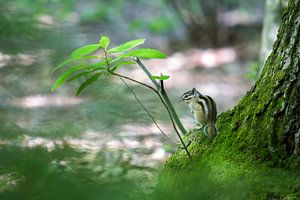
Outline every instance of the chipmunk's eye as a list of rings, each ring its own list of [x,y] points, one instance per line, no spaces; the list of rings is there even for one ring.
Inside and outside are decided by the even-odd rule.
[[[185,100],[189,99],[190,95],[189,96],[188,94],[184,96],[184,99],[187,99]]]

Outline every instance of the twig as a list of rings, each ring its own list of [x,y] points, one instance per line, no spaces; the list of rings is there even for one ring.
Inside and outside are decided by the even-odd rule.
[[[171,116],[171,114],[168,107],[167,106],[165,102],[163,102],[168,111],[168,112],[170,116],[173,127],[184,148],[190,160],[192,161],[192,159],[187,147],[184,142],[182,138],[177,129],[173,119]],[[165,93],[163,82],[163,80],[160,80],[160,85],[162,94]]]
[[[150,89],[156,93],[157,93],[156,89],[151,86],[144,83],[131,78],[117,73],[110,71],[108,71],[110,74],[123,78],[131,81],[144,86]]]
[[[135,59],[136,62],[145,73],[151,81],[153,84],[157,89],[158,90],[160,90],[160,86],[157,81],[156,81],[151,78],[152,76],[152,74],[151,74],[140,60],[137,56]]]
[[[180,130],[183,135],[184,133],[185,135],[186,131],[177,114],[166,92],[162,93],[161,93],[163,100],[166,104],[170,111],[172,119],[173,118],[175,122],[175,123]],[[143,64],[137,56],[135,59],[136,62],[140,67],[146,74],[148,77],[150,79],[157,89],[157,91],[161,91],[161,87],[156,81],[152,79],[152,75],[151,74]]]
[[[167,110],[168,113],[173,127],[183,146],[190,160],[192,161],[191,155],[190,154],[181,136],[176,127],[173,117],[174,117],[177,125],[181,130],[184,135],[186,132],[174,109],[164,89],[162,94],[157,91],[161,89],[160,87],[161,87],[156,81],[151,78],[151,74],[137,57],[136,56],[136,61],[138,64],[143,70],[145,72],[152,82],[157,88],[157,90],[151,86],[131,78],[120,74],[118,74],[110,70],[109,63],[107,59],[107,53],[108,52],[104,51],[105,53],[106,61],[108,66],[107,70],[110,74],[120,77],[118,78],[123,78],[131,81],[144,86],[150,89],[158,95],[161,101]]]
[[[180,141],[184,148],[190,160],[192,161],[191,155],[190,154],[186,146],[177,129],[174,121],[168,106],[167,105],[160,93],[152,87],[148,85],[138,81],[126,76],[112,72],[113,71],[107,71],[110,73],[115,76],[117,76],[131,81],[142,85],[150,89],[157,94],[164,106],[166,108],[169,115],[170,119],[172,123],[173,128],[175,131],[180,140]]]
[[[150,112],[140,100],[137,96],[136,94],[130,86],[125,82],[123,78],[119,77],[119,78],[125,85],[133,95],[134,96],[136,100],[141,106],[151,119],[155,125],[165,137],[165,138],[173,143],[179,145],[177,144],[181,144],[176,142],[175,141],[168,137],[160,127],[153,116]]]
[[[107,65],[107,70],[110,71],[110,64],[108,60],[108,54],[106,50],[107,49],[103,49],[105,56],[105,61]]]

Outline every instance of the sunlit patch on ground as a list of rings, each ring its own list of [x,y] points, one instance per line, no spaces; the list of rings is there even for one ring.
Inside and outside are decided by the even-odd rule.
[[[156,133],[151,133],[151,127],[147,127],[142,125],[137,125],[130,127],[136,129],[131,131],[127,125],[118,135],[114,136],[107,134],[98,132],[88,131],[79,138],[66,139],[68,143],[77,147],[78,148],[84,148],[92,150],[103,151],[103,150],[110,151],[114,151],[116,150],[122,152],[122,158],[129,161],[132,165],[144,167],[152,167],[157,168],[170,154],[165,151],[163,147],[164,144],[162,140],[164,140],[163,136]],[[141,129],[144,129],[144,134],[139,134]]]
[[[32,148],[37,146],[41,146],[45,147],[48,151],[50,151],[54,150],[57,145],[62,145],[63,143],[63,141],[59,140],[53,140],[40,137],[33,137],[26,135],[24,135],[24,138],[22,142],[22,146],[27,147],[28,147]]]
[[[17,187],[17,186],[20,182],[25,180],[25,177],[21,176],[18,173],[14,172],[10,172],[12,173],[0,174],[0,192],[3,192],[7,190],[12,190]]]
[[[136,166],[145,167],[158,168],[161,164],[170,154],[164,148],[165,143],[166,145],[165,138],[160,133],[156,132],[151,133],[151,130],[154,130],[153,125],[151,126],[136,125],[132,126],[126,125],[122,131],[117,135],[112,135],[107,133],[101,132],[92,131],[92,130],[87,131],[77,138],[71,137],[65,137],[62,139],[53,140],[40,137],[34,137],[25,135],[22,142],[22,146],[31,148],[41,146],[45,148],[49,151],[53,151],[57,147],[62,145],[67,144],[75,148],[90,152],[115,151],[119,152],[120,156],[123,160],[127,160],[131,165]],[[141,135],[140,133],[140,129],[145,129]]]
[[[82,103],[83,99],[82,98],[72,97],[52,96],[40,95],[36,95],[34,96],[30,96],[24,97],[20,99],[16,99],[11,102],[11,104],[18,107],[27,108],[34,108],[50,106],[69,106],[78,104]]]
[[[155,124],[150,125],[148,126],[144,125],[142,126],[139,124],[127,124],[122,126],[122,130],[120,133],[121,136],[140,136],[155,135],[159,135],[161,134],[159,130],[156,126]],[[168,133],[173,131],[170,125],[162,124],[158,125],[167,133]]]
[[[36,62],[36,59],[34,55],[28,54],[18,54],[16,58],[17,62],[18,60],[17,64],[18,63],[25,66],[31,65]]]
[[[42,15],[38,17],[39,25],[40,27],[47,28],[47,27],[50,28],[54,25],[54,17],[50,15]]]
[[[7,54],[4,54],[0,52],[0,68],[6,66],[11,60],[12,58],[13,57]]]
[[[8,65],[14,63],[18,65],[25,66],[31,65],[36,62],[36,55],[30,54],[25,54],[23,53],[15,55],[2,54],[0,51],[0,68]]]
[[[0,52],[0,68],[10,65],[23,66],[29,66],[40,62],[47,63],[45,62],[49,61],[49,57],[52,52],[52,50],[48,49],[38,49],[37,51],[24,53],[19,53],[15,55],[3,54],[4,53]]]

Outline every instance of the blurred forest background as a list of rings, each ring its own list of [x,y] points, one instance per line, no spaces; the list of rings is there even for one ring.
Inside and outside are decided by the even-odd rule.
[[[94,43],[99,40],[101,34],[109,36],[115,46],[128,40],[143,38],[147,39],[145,46],[155,48],[170,55],[166,60],[148,60],[144,62],[153,74],[163,73],[171,76],[165,85],[182,121],[188,129],[196,125],[188,106],[179,102],[180,95],[195,86],[202,93],[212,96],[216,100],[219,113],[233,107],[254,81],[271,47],[276,34],[276,29],[284,2],[253,0],[183,0],[92,0],[88,1],[80,0],[0,0],[0,185],[0,199],[100,199],[137,199],[150,193],[155,185],[155,178],[164,161],[175,149],[176,145],[165,139],[128,90],[119,80],[109,78],[101,79],[82,93],[80,97],[75,97],[76,88],[81,84],[80,80],[68,83],[54,93],[50,93],[50,89],[59,73],[52,73],[53,68],[67,58],[73,50],[85,44]],[[176,139],[166,112],[154,95],[146,89],[133,85],[137,94],[156,118],[169,137]],[[123,69],[122,73],[143,81],[148,79],[138,67],[133,66]],[[265,10],[265,5],[272,6]]]

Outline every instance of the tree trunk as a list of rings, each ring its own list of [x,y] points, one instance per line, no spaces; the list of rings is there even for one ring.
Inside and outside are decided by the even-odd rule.
[[[282,22],[279,29],[276,42],[274,43],[273,50],[267,60],[264,68],[257,82],[234,109],[221,115],[219,121],[219,126],[220,134],[218,140],[223,140],[226,144],[229,140],[231,145],[237,145],[242,151],[249,151],[259,158],[270,159],[278,164],[294,156],[299,157],[300,112],[300,75],[299,71],[300,59],[300,0],[291,0],[287,8],[283,14]]]
[[[256,160],[267,160],[278,166],[286,166],[295,161],[299,164],[300,150],[300,49],[300,0],[290,0],[288,6],[283,13],[281,22],[276,41],[273,46],[273,50],[267,60],[263,70],[256,83],[233,109],[220,115],[217,122],[218,134],[213,144],[214,151],[218,151],[237,152],[248,155]],[[196,158],[201,157],[203,144],[198,142],[190,146],[190,150]],[[183,163],[178,156],[179,149],[170,159],[168,163],[171,168],[178,163]]]
[[[188,148],[194,162],[189,161],[184,151],[180,147],[168,160],[161,174],[154,194],[156,198],[167,197],[164,199],[291,199],[300,199],[300,177],[299,172],[300,158],[300,72],[300,0],[290,0],[287,8],[284,13],[277,37],[277,41],[273,44],[273,49],[257,82],[233,109],[220,115],[217,122],[218,136],[212,141],[199,133]],[[194,130],[191,134],[197,134]]]
[[[272,46],[276,38],[276,34],[278,31],[280,19],[282,8],[281,1],[279,0],[266,0],[265,3],[265,10],[263,24],[262,36],[261,41],[261,45],[259,62],[258,75],[260,74],[267,59],[272,50]]]
[[[198,1],[192,0],[169,0],[165,2],[167,2],[172,6],[179,17],[186,27],[189,37],[193,44],[204,46],[216,46],[220,43],[219,30],[221,25],[218,21],[218,17],[219,7],[220,2],[216,0],[211,0],[207,1],[199,0]]]

